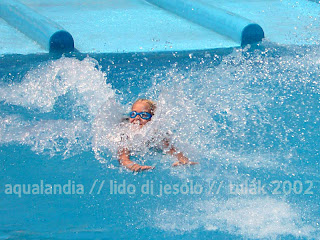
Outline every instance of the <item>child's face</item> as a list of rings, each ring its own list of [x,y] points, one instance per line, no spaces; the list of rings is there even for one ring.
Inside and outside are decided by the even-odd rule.
[[[136,111],[138,113],[142,112],[146,112],[151,113],[151,110],[149,104],[145,102],[136,102],[132,107],[132,111]],[[129,118],[130,123],[131,123],[139,125],[140,128],[144,126],[147,122],[151,121],[151,119],[148,120],[144,119],[141,118],[140,115],[138,115],[134,118]]]

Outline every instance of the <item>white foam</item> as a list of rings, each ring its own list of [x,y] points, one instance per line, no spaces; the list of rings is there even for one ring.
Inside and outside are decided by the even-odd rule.
[[[237,235],[239,234],[244,237],[255,238],[275,238],[282,235],[292,235],[296,237],[309,237],[313,236],[315,229],[310,225],[302,220],[298,210],[293,208],[289,203],[269,197],[244,198],[238,197],[234,197],[229,199],[219,201],[215,199],[195,202],[186,202],[181,206],[174,210],[163,209],[155,214],[155,225],[164,230],[183,234],[185,232],[191,231],[204,228],[208,231],[215,231],[226,232]]]
[[[114,101],[115,93],[110,84],[106,84],[106,78],[105,73],[101,71],[96,60],[88,57],[81,61],[73,58],[68,58],[62,57],[61,59],[47,62],[28,72],[24,77],[21,83],[14,83],[9,86],[0,88],[0,99],[9,104],[21,106],[25,108],[29,111],[51,112],[57,103],[59,97],[68,96],[67,106],[69,113],[62,109],[57,110],[66,115],[69,120],[60,119],[24,120],[23,115],[16,114],[7,116],[1,118],[0,139],[2,144],[15,142],[21,144],[26,144],[31,146],[34,151],[42,153],[48,153],[52,156],[58,154],[67,157],[86,151],[91,144],[91,121],[105,102]],[[86,123],[82,118],[78,108],[82,108],[84,112]]]
[[[86,58],[82,61],[72,58],[68,58],[62,57],[61,59],[48,62],[33,70],[30,70],[24,77],[21,83],[14,83],[10,86],[0,89],[0,99],[9,104],[12,104],[32,109],[37,109],[43,112],[51,112],[58,98],[68,93],[73,97],[76,102],[74,107],[79,106],[86,106],[88,109],[90,114],[95,115],[97,111],[103,103],[114,97],[115,94],[110,85],[106,83],[105,73],[99,70],[97,61],[91,58]]]
[[[90,142],[88,142],[90,135],[90,124],[80,120],[58,120],[26,121],[18,115],[10,115],[4,118],[0,118],[0,143],[2,144],[17,143],[31,146],[32,150],[38,153],[48,153],[50,156],[61,155],[64,159],[90,149]]]

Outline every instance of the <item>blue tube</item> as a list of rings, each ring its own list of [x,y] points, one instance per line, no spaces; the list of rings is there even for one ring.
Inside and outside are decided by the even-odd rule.
[[[35,41],[42,47],[50,52],[59,53],[63,53],[70,52],[74,51],[74,41],[72,36],[60,26],[54,22],[38,13],[16,0],[1,0],[0,5],[0,16],[9,24],[16,28],[27,36]]]
[[[151,3],[193,22],[210,29],[220,34],[228,37],[241,44],[241,46],[254,43],[261,41],[264,37],[264,32],[262,28],[257,24],[247,19],[235,14],[216,7],[195,1],[185,0],[145,0],[150,3]]]

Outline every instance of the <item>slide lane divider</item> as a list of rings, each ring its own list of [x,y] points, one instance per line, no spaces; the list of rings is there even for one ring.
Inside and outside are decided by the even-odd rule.
[[[0,17],[4,19],[7,23],[14,27],[24,34],[38,43],[42,47],[47,50],[51,53],[65,53],[74,51],[74,41],[72,35],[55,22],[38,13],[20,2],[16,0],[0,0]]]
[[[188,20],[210,29],[220,34],[228,37],[239,43],[242,46],[249,44],[260,42],[264,37],[264,32],[262,28],[257,24],[243,17],[222,9],[206,4],[193,0],[145,0],[148,2],[175,14]]]

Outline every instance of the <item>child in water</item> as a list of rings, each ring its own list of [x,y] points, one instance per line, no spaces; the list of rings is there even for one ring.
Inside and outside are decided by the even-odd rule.
[[[154,114],[156,107],[155,103],[149,100],[145,99],[138,99],[132,106],[132,110],[129,115],[129,122],[134,125],[141,129],[142,128],[151,121],[152,117]],[[147,170],[155,168],[151,166],[146,166],[137,164],[130,160],[130,151],[126,148],[124,148],[119,150],[119,163],[123,166],[133,171],[140,171]],[[163,139],[163,148],[167,149],[166,153],[176,157],[178,161],[173,164],[173,166],[183,165],[187,164],[191,165],[198,164],[197,162],[191,162],[188,158],[184,156],[182,152],[177,152],[175,148],[172,145],[171,147],[168,139]]]

